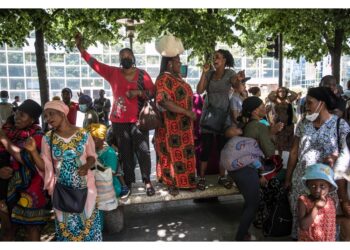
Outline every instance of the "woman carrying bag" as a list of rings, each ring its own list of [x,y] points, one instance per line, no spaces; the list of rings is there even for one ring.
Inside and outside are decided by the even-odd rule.
[[[95,147],[93,139],[85,129],[77,127],[69,123],[67,116],[69,109],[62,101],[52,101],[45,104],[44,111],[44,118],[53,129],[44,136],[42,142],[42,151],[40,155],[35,147],[32,139],[29,139],[25,147],[30,153],[35,161],[37,168],[44,179],[44,187],[53,198],[53,205],[55,213],[55,225],[57,241],[102,241],[100,213],[96,206],[96,198],[97,194],[94,175],[90,169],[94,166],[96,159]],[[74,190],[79,193],[77,198],[81,199],[84,203],[76,205],[83,205],[82,211],[78,212],[71,212],[67,210],[64,205],[71,205],[66,203],[67,196],[62,200],[58,200],[59,186],[64,186]],[[87,193],[87,197],[80,198],[83,193]],[[68,190],[67,195],[72,195]]]

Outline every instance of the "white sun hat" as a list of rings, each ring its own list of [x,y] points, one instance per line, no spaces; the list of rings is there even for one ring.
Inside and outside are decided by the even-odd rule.
[[[167,34],[157,39],[155,43],[155,47],[157,51],[161,56],[168,57],[174,57],[184,52],[184,48],[181,39],[177,38],[171,34]]]

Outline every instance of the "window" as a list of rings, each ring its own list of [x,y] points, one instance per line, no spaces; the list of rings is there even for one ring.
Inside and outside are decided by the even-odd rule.
[[[103,80],[104,84],[104,90],[111,90],[111,88],[109,82],[108,82],[105,80]]]
[[[101,62],[103,59],[101,54],[93,54],[92,57],[93,57],[97,60]]]
[[[100,77],[100,75],[96,73],[93,69],[89,68],[89,77]]]
[[[135,42],[133,45],[133,50],[134,54],[145,54],[145,45],[143,44],[138,43],[140,42]]]
[[[24,67],[22,66],[14,66],[10,65],[9,67],[8,65],[9,71],[9,76],[12,77],[23,77],[24,75]]]
[[[65,88],[65,80],[63,79],[52,79],[51,77],[50,82],[51,89],[58,90],[63,90],[61,89]]]
[[[248,76],[253,78],[257,78],[258,76],[256,69],[246,69],[245,73],[247,77]]]
[[[6,89],[8,89],[8,82],[6,78],[0,78],[0,86],[1,90]]]
[[[50,64],[64,63],[64,54],[60,54],[50,53],[49,58],[50,56]]]
[[[50,69],[50,77],[63,77],[65,76],[64,71],[64,67],[62,66],[51,66]]]
[[[265,70],[267,69],[263,70],[263,78],[272,78],[273,76],[273,70],[271,69]]]
[[[88,70],[89,66],[82,66],[81,69],[81,77],[88,77]]]
[[[246,67],[249,68],[256,68],[257,66],[257,61],[252,59],[247,58],[246,61]]]
[[[92,82],[94,81],[90,79],[83,79],[82,82],[82,87],[90,87],[94,84]]]
[[[146,56],[142,55],[136,55],[135,57],[136,61],[136,65],[139,66],[145,66],[146,64]]]
[[[79,65],[80,61],[80,55],[78,54],[70,54],[66,55],[66,64],[69,65]]]
[[[119,59],[119,55],[111,55],[111,64],[117,66],[121,65],[120,64]],[[137,59],[136,60],[137,62]]]
[[[94,87],[103,88],[103,79],[94,79],[93,81],[93,85],[90,86]]]
[[[24,79],[20,79],[12,78],[10,80],[10,91],[11,89],[16,90],[24,90],[25,88]]]
[[[34,66],[27,66],[25,67],[26,71],[26,76],[29,77],[38,77],[37,68],[37,67],[33,65]]]
[[[154,65],[155,65],[159,66],[160,64],[159,56],[155,56],[151,55],[153,56],[147,56],[147,64]]]
[[[149,75],[153,78],[157,78],[159,74],[160,69],[158,68],[160,67],[148,67],[147,70],[146,70]]]
[[[17,53],[9,52],[8,55],[8,63],[11,64],[23,64],[23,53]]]
[[[80,71],[79,67],[67,66],[66,69],[66,77],[80,77]]]
[[[35,53],[26,52],[25,55],[25,60],[26,64],[31,64],[36,63],[36,57]]]
[[[106,54],[104,54],[103,57],[103,63],[108,64],[110,64],[110,55]]]
[[[242,68],[242,59],[240,58],[234,58],[234,68],[237,69],[237,70]]]
[[[26,99],[27,99],[26,96],[26,92],[24,91],[10,91],[9,96],[10,96],[10,100],[13,100],[15,96],[19,96],[19,101],[22,102]]]
[[[0,52],[0,64],[6,64],[6,56],[5,52]]]
[[[27,93],[27,97],[28,99],[32,99],[38,103],[39,105],[40,103],[40,92],[38,91],[28,91]]]
[[[28,91],[29,89],[32,90],[32,89],[39,90],[39,80],[36,78],[27,78],[26,81]]]
[[[273,60],[269,58],[265,58],[264,60],[263,58],[263,67],[266,68],[273,68]]]
[[[77,90],[80,89],[80,80],[78,79],[67,79],[67,87],[73,90]]]
[[[7,75],[7,69],[5,65],[0,65],[0,77],[6,77]]]

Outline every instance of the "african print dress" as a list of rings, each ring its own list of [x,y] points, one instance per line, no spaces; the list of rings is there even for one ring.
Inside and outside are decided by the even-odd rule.
[[[44,137],[42,143],[42,157],[45,163],[44,184],[44,188],[46,188],[51,196],[53,193],[55,181],[74,188],[88,188],[88,194],[83,213],[71,213],[60,211],[55,208],[55,225],[57,241],[102,241],[102,237],[100,215],[96,205],[96,199],[97,193],[93,173],[89,170],[87,176],[79,176],[78,171],[79,167],[86,163],[87,157],[91,156],[96,159],[95,146],[92,138],[86,130],[81,128],[69,138],[64,138],[54,133],[52,137],[52,153],[54,162],[51,161],[51,153],[50,149],[51,141],[51,130]],[[53,170],[53,162],[55,167],[55,171]]]
[[[163,123],[161,127],[155,130],[155,146],[157,158],[156,171],[158,180],[169,186],[173,185],[179,188],[184,188],[191,189],[196,187],[195,178],[195,171],[196,165],[194,143],[194,134],[193,121],[187,116],[169,111],[165,110],[162,114]],[[156,85],[156,101],[158,104],[168,100],[185,109],[192,110],[193,93],[190,85],[185,82],[181,79],[177,78],[170,74],[164,73],[157,78]]]
[[[39,174],[28,153],[24,149],[23,151],[25,141],[30,137],[34,138],[38,150],[40,151],[43,134],[39,125],[34,124],[29,127],[22,129],[17,129],[16,127],[4,125],[3,129],[10,141],[15,145],[21,149],[22,164],[11,157],[11,161],[10,165],[14,171],[11,179],[9,180],[7,194],[7,205],[11,215],[11,222],[15,224],[26,225],[45,225],[51,216],[50,212],[51,208],[48,207],[49,197],[43,188],[43,179]],[[0,157],[5,157],[2,152]]]

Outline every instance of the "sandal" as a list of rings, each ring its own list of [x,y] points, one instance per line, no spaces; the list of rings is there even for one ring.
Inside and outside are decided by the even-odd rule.
[[[197,188],[199,190],[204,191],[206,187],[206,182],[205,177],[201,177],[198,179]]]
[[[219,185],[221,185],[227,189],[231,189],[233,185],[233,182],[229,179],[225,177],[219,177],[218,182]]]
[[[168,189],[169,194],[173,196],[177,196],[179,193],[178,187],[177,189],[175,186],[169,186]]]
[[[152,185],[148,187],[146,187],[146,194],[147,196],[151,196],[155,195],[155,190]]]

